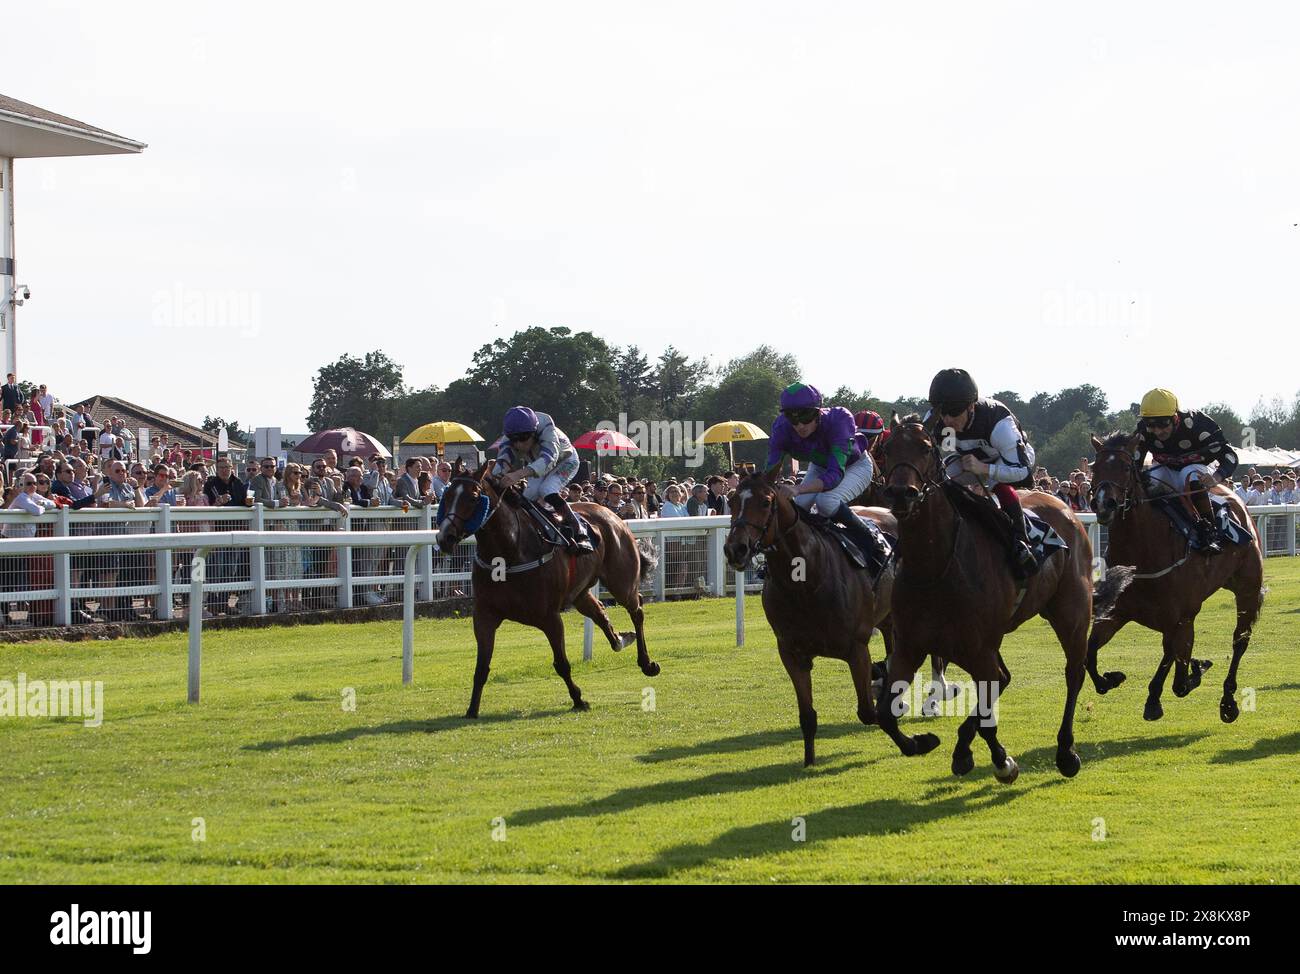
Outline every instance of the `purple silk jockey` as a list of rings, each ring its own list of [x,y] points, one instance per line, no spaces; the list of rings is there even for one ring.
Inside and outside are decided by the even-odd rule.
[[[508,443],[501,445],[492,473],[500,478],[500,488],[509,489],[521,480],[529,478],[522,494],[531,501],[543,500],[563,518],[565,536],[572,548],[590,549],[591,545],[582,524],[574,515],[562,494],[579,469],[579,458],[568,438],[555,424],[550,416],[523,406],[515,406],[506,413],[503,424]]]
[[[796,383],[785,388],[780,397],[781,414],[772,425],[767,466],[772,468],[787,455],[808,466],[803,480],[795,489],[794,503],[808,511],[815,503],[819,514],[844,526],[865,553],[875,553],[879,549],[873,533],[852,511],[848,503],[868,489],[874,473],[870,454],[864,455],[855,438],[856,426],[852,413],[844,407],[823,407],[821,393],[811,385]]]

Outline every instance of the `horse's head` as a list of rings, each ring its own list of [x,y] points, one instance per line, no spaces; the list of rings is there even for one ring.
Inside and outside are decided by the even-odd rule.
[[[893,514],[900,519],[914,515],[928,492],[942,480],[943,475],[936,443],[917,414],[912,414],[900,420],[895,412],[891,415],[890,436],[880,449],[884,483],[883,493]]]
[[[1100,525],[1109,525],[1116,514],[1127,510],[1137,501],[1140,490],[1138,459],[1142,447],[1140,434],[1118,431],[1108,435],[1104,440],[1094,435],[1090,438],[1095,451],[1093,467],[1093,507]]]
[[[482,525],[500,499],[500,495],[488,473],[490,463],[486,463],[473,475],[453,476],[445,490],[438,507],[436,516],[437,542],[440,550],[448,551],[465,538],[475,533]]]
[[[777,486],[780,468],[778,464],[761,474],[752,474],[741,481],[730,497],[731,524],[723,549],[727,561],[737,571],[745,570],[755,554],[774,545],[778,536],[783,507],[793,507],[790,501]]]

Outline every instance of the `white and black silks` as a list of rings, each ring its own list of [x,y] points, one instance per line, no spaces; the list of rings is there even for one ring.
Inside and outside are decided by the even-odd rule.
[[[990,466],[986,480],[991,483],[1007,483],[1018,487],[1033,488],[1032,477],[1035,452],[1026,439],[1014,414],[997,399],[980,399],[974,405],[974,414],[964,430],[955,433],[954,450],[947,450],[941,419],[932,410],[925,415],[924,424],[935,433],[950,477],[959,472],[958,460],[961,456],[972,455]]]

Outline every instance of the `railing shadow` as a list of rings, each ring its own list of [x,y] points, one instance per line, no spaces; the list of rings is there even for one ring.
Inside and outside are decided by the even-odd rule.
[[[569,708],[561,710],[531,712],[524,714],[504,714],[482,715],[476,719],[468,719],[460,715],[451,715],[423,720],[402,720],[379,725],[359,726],[287,739],[265,741],[255,744],[244,745],[241,749],[247,751],[274,751],[289,748],[341,743],[375,735],[425,733],[435,733],[470,728],[486,724],[503,723],[552,718],[572,713]]]

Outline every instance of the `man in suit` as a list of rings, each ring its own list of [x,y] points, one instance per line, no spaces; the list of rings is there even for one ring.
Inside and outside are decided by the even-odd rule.
[[[3,409],[16,410],[25,405],[22,394],[16,382],[16,373],[8,373],[7,380],[1,392]]]
[[[427,497],[421,495],[418,485],[418,478],[421,467],[419,458],[413,457],[406,460],[404,468],[404,474],[394,483],[392,498],[392,503],[399,504],[405,502],[414,507],[424,507],[429,505],[430,501]]]

